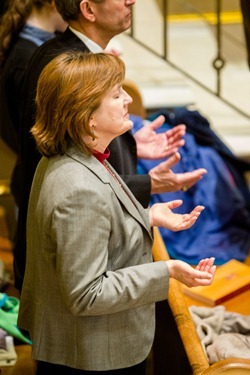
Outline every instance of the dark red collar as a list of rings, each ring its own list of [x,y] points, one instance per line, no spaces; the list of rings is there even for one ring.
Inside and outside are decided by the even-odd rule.
[[[94,150],[93,152],[93,156],[95,156],[103,165],[104,163],[104,162],[110,155],[110,150],[107,148],[104,153],[102,153],[98,151]]]

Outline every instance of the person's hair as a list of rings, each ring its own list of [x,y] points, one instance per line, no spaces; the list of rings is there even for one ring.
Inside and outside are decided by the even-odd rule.
[[[80,4],[82,0],[55,0],[55,4],[58,12],[66,22],[72,20],[76,20],[78,17],[80,13]],[[106,0],[89,0],[95,3],[102,3]]]
[[[43,155],[49,157],[60,154],[61,155],[65,153],[72,143],[86,153],[90,153],[92,149],[83,142],[83,137],[87,135],[92,135],[89,123],[92,115],[99,107],[105,95],[117,84],[122,84],[125,74],[125,66],[123,61],[115,56],[104,53],[99,53],[95,54],[79,51],[69,51],[59,55],[50,62],[43,70],[38,81],[36,100],[37,109],[36,116],[36,121],[31,130],[36,142],[38,151]]]
[[[9,52],[13,45],[17,39],[19,34],[23,28],[27,20],[31,13],[33,8],[40,9],[44,7],[45,3],[51,3],[52,0],[10,0],[7,8],[0,20],[0,68],[2,68]]]

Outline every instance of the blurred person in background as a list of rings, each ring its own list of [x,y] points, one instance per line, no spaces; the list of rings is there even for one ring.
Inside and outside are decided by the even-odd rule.
[[[1,103],[0,122],[0,133],[2,138],[13,151],[18,155],[20,148],[20,139],[22,130],[20,127],[20,113],[22,106],[22,101],[25,94],[23,91],[23,83],[26,70],[31,57],[37,48],[46,41],[54,37],[57,32],[63,32],[67,25],[57,11],[53,0],[10,0],[6,5],[5,11],[0,21],[0,74],[1,84],[0,99]],[[17,207],[19,204],[19,169],[18,164],[12,178],[11,188]]]

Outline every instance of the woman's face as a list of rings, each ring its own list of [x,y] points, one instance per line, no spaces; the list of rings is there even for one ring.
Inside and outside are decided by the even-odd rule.
[[[129,130],[133,127],[133,122],[129,118],[128,109],[128,105],[132,102],[132,98],[123,90],[122,86],[117,84],[105,95],[99,107],[95,112],[92,117],[91,123],[94,127],[93,130],[97,140],[104,145],[104,142],[108,144],[116,137],[124,133]]]

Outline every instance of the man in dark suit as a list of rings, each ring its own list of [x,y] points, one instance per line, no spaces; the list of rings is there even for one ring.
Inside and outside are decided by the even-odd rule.
[[[94,53],[103,51],[112,37],[130,28],[132,7],[136,0],[59,0],[55,0],[58,11],[69,25],[68,29],[60,36],[42,45],[33,56],[27,72],[24,88],[24,96],[23,111],[21,123],[22,132],[21,159],[20,203],[16,243],[14,249],[14,260],[15,286],[21,290],[25,266],[26,242],[26,216],[30,189],[34,173],[41,156],[36,150],[35,143],[29,132],[34,122],[36,86],[41,71],[54,57],[63,52],[72,49],[78,49],[86,52],[90,51]],[[137,175],[137,153],[136,142],[131,133],[127,132],[111,143],[109,148],[111,154],[109,161],[121,176],[144,207],[148,207],[150,196],[153,193],[178,190],[184,186],[190,187],[200,179],[206,171],[202,168],[185,174],[175,175],[171,170],[172,166],[178,162],[179,154],[175,152],[166,162],[162,163],[147,174],[143,175]],[[180,137],[185,131],[182,126],[177,132],[173,130],[165,134],[167,150],[163,154],[168,155],[181,145]],[[160,117],[151,128],[150,136],[154,135],[154,129],[164,122]],[[143,136],[136,139],[143,140]]]

